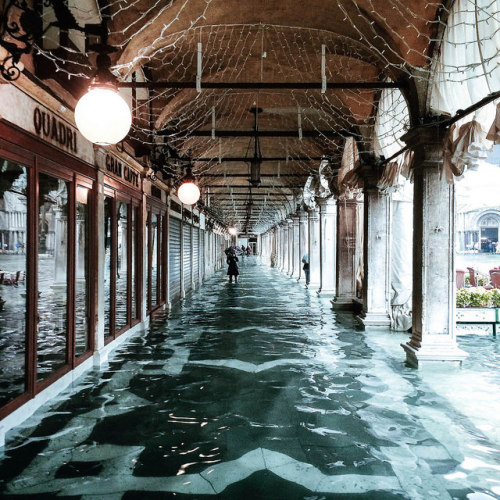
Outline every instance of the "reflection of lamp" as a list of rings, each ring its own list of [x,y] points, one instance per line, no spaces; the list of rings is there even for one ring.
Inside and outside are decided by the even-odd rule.
[[[109,70],[111,63],[109,55],[100,52],[97,58],[97,71],[90,84],[88,92],[81,97],[75,108],[75,122],[82,135],[90,141],[100,145],[110,145],[122,141],[131,127],[132,117],[130,109],[127,103],[120,95],[114,83],[114,78]]]
[[[261,181],[260,176],[260,172],[262,161],[262,156],[260,148],[259,138],[258,133],[258,113],[262,111],[261,108],[256,107],[251,109],[255,116],[254,121],[254,155],[250,162],[250,184],[254,187],[260,186]]]
[[[186,174],[182,181],[182,184],[178,187],[177,195],[180,201],[185,205],[193,205],[199,200],[200,196],[200,190],[195,183],[195,178],[192,173],[191,166],[188,166]]]

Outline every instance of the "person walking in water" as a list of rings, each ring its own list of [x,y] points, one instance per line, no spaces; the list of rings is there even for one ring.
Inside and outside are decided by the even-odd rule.
[[[306,286],[307,288],[310,282],[310,274],[309,255],[307,254],[305,254],[302,259],[303,267],[304,272],[306,281]]]
[[[231,249],[227,254],[227,259],[228,269],[227,274],[229,277],[229,282],[232,283],[233,281],[233,277],[234,275],[235,283],[237,283],[237,278],[239,274],[238,264],[237,263],[239,260],[235,253],[233,249]]]

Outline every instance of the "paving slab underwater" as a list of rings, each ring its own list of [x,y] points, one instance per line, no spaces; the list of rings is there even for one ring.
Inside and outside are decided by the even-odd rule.
[[[478,500],[500,498],[500,394],[498,342],[493,337],[468,337],[460,343],[471,354],[463,368],[423,373],[405,366],[400,344],[407,336],[378,329],[376,333],[360,330],[351,314],[332,312],[328,299],[322,299],[299,283],[249,257],[242,262],[239,284],[229,284],[222,272],[208,279],[203,286],[162,317],[157,318],[143,337],[136,337],[120,348],[105,370],[83,376],[77,390],[62,394],[9,435],[0,466],[0,494],[1,498],[142,499],[187,498],[258,499],[461,499]]]

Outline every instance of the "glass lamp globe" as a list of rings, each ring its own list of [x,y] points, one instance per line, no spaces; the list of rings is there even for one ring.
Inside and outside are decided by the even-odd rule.
[[[132,121],[132,117],[130,109],[126,102],[114,88],[97,86],[91,88],[78,102],[75,109],[75,121],[78,128],[84,137],[93,143],[100,145],[111,145],[121,141],[127,134],[130,129]]]
[[[231,235],[233,236],[237,235],[237,229],[234,227],[230,227],[228,230]]]
[[[200,196],[200,191],[198,187],[194,182],[189,181],[183,183],[178,189],[177,195],[181,202],[185,205],[193,205],[199,200]]]

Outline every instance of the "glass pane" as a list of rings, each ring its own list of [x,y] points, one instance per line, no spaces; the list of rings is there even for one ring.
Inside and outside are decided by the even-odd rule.
[[[157,257],[158,247],[158,218],[156,214],[151,214],[151,240],[150,244],[151,260],[151,302],[152,306],[156,305],[157,301],[157,290],[158,268],[158,261]]]
[[[111,258],[111,245],[112,223],[112,212],[113,198],[106,197],[104,201],[104,222],[105,250],[105,269],[104,276],[105,274],[104,293],[104,338],[109,337],[111,332],[110,326],[111,316],[111,283],[112,279]]]
[[[27,172],[25,168],[11,162],[0,160],[0,406],[4,405],[25,391],[26,286],[25,286],[27,227]]]
[[[86,352],[89,348],[89,330],[90,320],[89,301],[90,295],[89,288],[90,284],[89,271],[89,254],[90,248],[89,241],[90,223],[89,190],[78,185],[76,193],[76,237],[75,260],[76,284],[75,307],[75,338],[76,344],[75,348],[77,357]]]
[[[39,175],[38,252],[38,309],[37,368],[38,380],[42,380],[66,363],[67,341],[67,276],[68,210],[68,187],[66,182],[42,173]]]
[[[136,256],[138,245],[137,239],[138,233],[137,229],[138,217],[138,208],[133,206],[131,214],[132,218],[131,222],[132,226],[132,246],[130,250],[131,252],[132,267],[131,270],[132,275],[131,284],[132,287],[131,292],[131,316],[132,320],[136,319],[138,318],[137,295],[137,268],[136,270],[137,260]]]
[[[117,238],[117,261],[116,300],[116,331],[118,331],[127,325],[127,297],[128,269],[127,267],[128,261],[127,257],[128,253],[128,217],[129,207],[125,202],[117,201],[117,223],[118,227]]]

